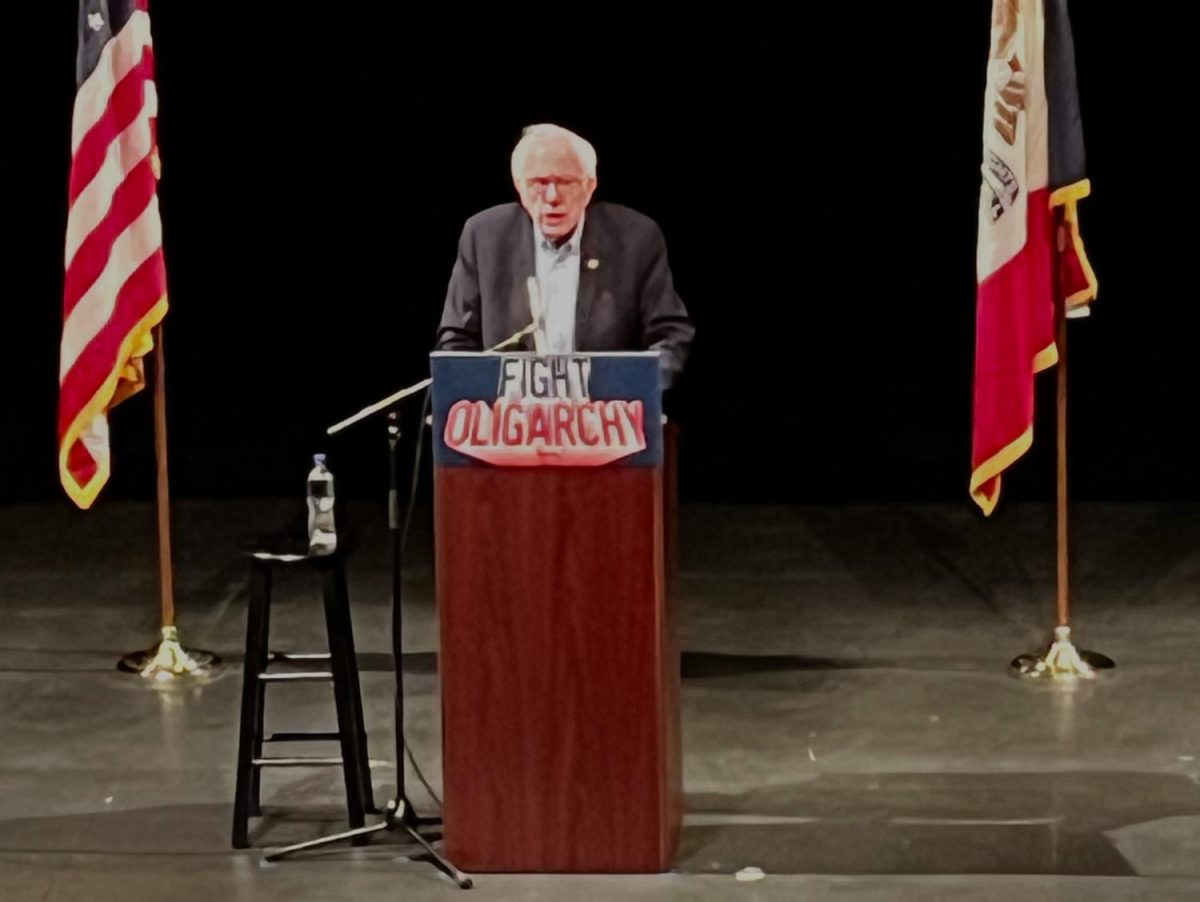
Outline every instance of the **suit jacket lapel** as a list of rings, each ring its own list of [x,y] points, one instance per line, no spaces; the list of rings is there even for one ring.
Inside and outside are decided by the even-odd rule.
[[[525,327],[530,321],[530,311],[527,284],[528,278],[536,275],[533,242],[533,227],[530,218],[523,212],[518,218],[518,226],[510,235],[511,244],[507,258],[511,263],[509,294],[509,329],[511,334]],[[532,336],[525,336],[521,341],[519,347],[524,350],[533,350],[534,346]]]
[[[588,209],[585,217],[580,262],[579,282],[576,306],[575,331],[575,347],[582,351],[591,349],[587,327],[600,292],[604,271],[604,262],[610,244],[602,213],[597,208]]]

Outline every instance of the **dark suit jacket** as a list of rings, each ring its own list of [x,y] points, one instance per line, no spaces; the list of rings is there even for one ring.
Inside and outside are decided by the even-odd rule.
[[[575,332],[577,351],[661,350],[665,386],[671,386],[683,368],[695,330],[674,288],[664,238],[656,222],[628,207],[599,202],[587,207],[582,241]],[[436,341],[437,350],[481,350],[495,346],[531,323],[526,279],[535,274],[532,220],[518,203],[510,203],[486,210],[470,218],[464,226]],[[526,338],[522,348],[532,350],[531,337]]]

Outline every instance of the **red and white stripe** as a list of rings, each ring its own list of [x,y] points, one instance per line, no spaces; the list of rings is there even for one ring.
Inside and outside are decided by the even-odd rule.
[[[110,472],[107,412],[114,404],[143,387],[141,359],[152,347],[150,331],[166,314],[166,286],[161,227],[156,193],[158,168],[155,134],[157,99],[153,77],[153,55],[148,13],[138,9],[104,48],[97,66],[78,91],[74,108],[68,221],[65,248],[64,317],[60,357],[59,454],[60,478],[67,493],[81,508],[91,506]]]

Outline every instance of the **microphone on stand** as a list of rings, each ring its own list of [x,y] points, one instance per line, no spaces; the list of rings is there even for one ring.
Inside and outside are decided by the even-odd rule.
[[[533,334],[537,354],[544,354],[546,345],[544,318],[536,277],[531,276],[527,281],[531,319],[529,324],[506,339],[488,349],[488,353],[499,351],[516,344],[527,335]],[[429,387],[432,382],[432,378],[426,378],[393,394],[326,429],[327,435],[333,435],[369,416]]]
[[[527,290],[534,337],[535,349],[538,355],[545,355],[547,344],[545,332],[545,313],[536,276],[530,276],[527,280]]]

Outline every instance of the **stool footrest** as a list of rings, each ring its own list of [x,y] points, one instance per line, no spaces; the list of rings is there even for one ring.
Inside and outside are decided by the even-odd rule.
[[[267,736],[263,741],[268,743],[273,742],[323,741],[340,741],[340,733],[335,732],[276,732]]]
[[[315,672],[287,672],[273,673],[265,672],[258,675],[259,680],[265,682],[327,682],[333,679],[332,673],[323,671]]]
[[[339,755],[338,757],[293,757],[261,758],[253,759],[252,764],[256,767],[298,767],[321,766],[341,766],[343,762]]]
[[[321,653],[297,653],[273,651],[268,654],[268,660],[272,662],[276,661],[291,662],[326,661],[331,660],[331,654],[327,652]]]

